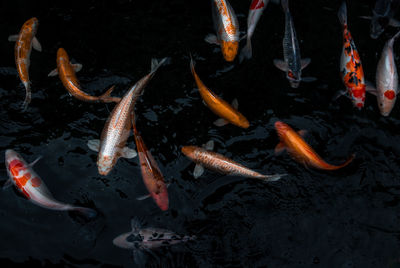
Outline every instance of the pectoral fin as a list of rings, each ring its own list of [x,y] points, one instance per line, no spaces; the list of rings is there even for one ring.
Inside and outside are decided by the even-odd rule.
[[[311,60],[310,58],[305,58],[301,60],[301,69],[304,69],[305,68],[310,64]]]
[[[36,37],[35,36],[32,40],[32,45],[34,49],[40,52],[42,51],[42,49],[41,45]]]
[[[51,71],[48,75],[48,77],[54,76],[58,75],[58,70],[56,67],[55,69]]]
[[[288,67],[285,61],[277,59],[274,59],[273,62],[276,67],[282,71],[286,72],[288,69]]]
[[[397,20],[393,18],[392,17],[389,21],[389,25],[395,27],[400,27],[400,21]]]
[[[29,167],[33,167],[42,157],[43,156],[40,156],[36,158],[33,162],[28,165]]]
[[[209,141],[205,144],[203,146],[204,149],[207,150],[213,150],[214,146],[214,142],[215,141],[211,140]]]
[[[333,100],[336,100],[342,96],[347,96],[348,98],[347,93],[347,91],[345,90],[341,90],[343,91],[338,91],[333,98]]]
[[[279,154],[283,152],[286,148],[285,144],[282,142],[280,142],[275,148],[275,154]]]
[[[307,134],[307,130],[299,130],[298,133],[301,137],[303,137]]]
[[[212,34],[208,34],[205,38],[204,40],[208,43],[213,44],[219,45],[219,43],[216,35]]]
[[[236,111],[238,108],[238,104],[239,106],[238,102],[239,101],[235,98],[232,102],[231,104],[234,109],[235,107]]]
[[[13,42],[17,41],[19,35],[17,34],[15,35],[11,35],[8,37],[8,41]]]
[[[194,167],[193,175],[195,179],[196,179],[201,176],[204,172],[204,170],[203,166],[199,165],[201,164],[196,164],[195,169]]]
[[[222,118],[219,118],[221,119],[216,119],[218,120],[214,121],[214,125],[218,126],[219,127],[225,126],[226,125],[230,123],[226,120]]]
[[[98,152],[100,147],[100,140],[96,139],[92,139],[94,140],[89,140],[87,144],[89,148],[90,149],[96,152]]]
[[[12,180],[10,179],[8,179],[4,184],[2,188],[4,189],[2,190],[9,188],[11,185],[12,187]]]
[[[314,82],[318,79],[315,77],[302,77],[301,81],[306,82]]]
[[[79,72],[82,68],[83,67],[82,64],[77,63],[75,64],[71,64],[73,68],[75,71],[75,72]]]
[[[137,156],[137,152],[135,150],[128,147],[124,147],[120,152],[122,158],[123,157],[129,159],[133,158]]]
[[[371,82],[367,81],[366,82],[366,92],[367,92],[373,95],[377,96],[378,94],[377,90],[373,84]]]

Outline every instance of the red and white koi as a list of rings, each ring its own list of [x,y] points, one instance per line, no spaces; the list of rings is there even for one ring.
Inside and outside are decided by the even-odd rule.
[[[341,95],[347,94],[352,100],[354,106],[360,109],[364,106],[366,89],[366,85],[364,79],[364,74],[359,54],[355,45],[347,24],[347,11],[346,4],[347,3],[343,2],[339,10],[338,14],[339,20],[343,27],[343,46],[340,64],[340,71],[343,82],[346,88],[346,91],[342,92]]]
[[[6,183],[4,187],[7,187],[13,184],[28,200],[35,204],[48,209],[64,211],[77,211],[89,217],[93,217],[97,214],[95,210],[88,208],[75,206],[56,201],[40,177],[36,174],[32,168],[33,166],[40,158],[36,159],[32,164],[27,164],[21,156],[14,151],[9,149],[5,154],[5,159],[7,172],[10,178]]]
[[[33,17],[25,22],[22,27],[18,35],[12,35],[8,37],[8,41],[15,41],[15,61],[18,73],[21,80],[26,90],[26,94],[25,99],[23,105],[23,109],[26,110],[31,100],[31,94],[29,74],[30,58],[32,47],[38,51],[42,51],[41,45],[35,36],[38,28],[39,23],[37,18]]]
[[[270,0],[252,0],[249,11],[247,22],[247,42],[245,46],[242,50],[239,56],[240,62],[244,59],[250,59],[252,56],[252,50],[251,39],[254,33],[257,24],[261,16],[269,1]]]
[[[98,161],[97,159],[98,170],[101,175],[107,175],[112,169],[120,157],[128,158],[132,158],[137,155],[136,151],[125,146],[130,133],[131,127],[132,127],[131,122],[132,113],[137,99],[142,94],[144,89],[157,70],[168,58],[164,58],[159,63],[156,59],[152,59],[151,68],[151,72],[145,76],[134,85],[128,91],[121,100],[114,108],[109,117],[103,129],[100,140],[90,140],[88,143],[88,147],[93,150],[98,152]]]
[[[239,26],[237,18],[233,9],[227,0],[213,0],[212,9],[214,25],[217,35],[210,34],[206,36],[205,41],[212,44],[216,44],[221,46],[222,53],[226,61],[230,62],[234,60],[237,54],[239,42]]]

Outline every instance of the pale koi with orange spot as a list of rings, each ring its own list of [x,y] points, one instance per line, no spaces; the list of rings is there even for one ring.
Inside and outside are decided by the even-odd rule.
[[[48,76],[54,76],[58,74],[64,86],[71,95],[80,100],[90,102],[119,102],[121,98],[109,97],[114,88],[114,85],[106,91],[103,95],[99,96],[92,96],[87,94],[81,90],[78,80],[75,73],[81,70],[82,66],[81,64],[72,64],[69,60],[68,54],[63,48],[59,48],[57,52],[57,68],[50,72]]]
[[[10,178],[3,187],[4,188],[13,184],[28,200],[35,204],[48,209],[64,211],[77,211],[89,217],[93,217],[97,214],[95,210],[88,208],[75,206],[57,201],[54,198],[40,177],[36,174],[32,168],[33,166],[40,158],[36,159],[32,164],[27,164],[19,154],[12,150],[7,150],[5,154],[5,159],[7,172]]]
[[[120,157],[128,158],[132,158],[137,155],[136,151],[125,146],[132,126],[131,121],[132,113],[137,99],[142,94],[144,89],[157,70],[168,58],[164,58],[159,63],[156,59],[152,59],[151,68],[151,72],[145,76],[134,85],[128,91],[117,105],[115,106],[106,122],[102,132],[100,140],[90,140],[88,143],[89,148],[98,152],[98,157],[97,162],[98,170],[101,175],[107,175],[112,169]]]
[[[336,166],[327,163],[307,144],[301,136],[304,135],[304,130],[298,133],[293,130],[289,125],[280,121],[275,122],[275,127],[281,141],[275,148],[275,153],[279,153],[286,149],[292,156],[295,160],[303,164],[307,167],[313,167],[318,169],[327,170],[336,170],[346,166],[353,160],[354,156],[353,154],[345,163]]]
[[[340,64],[340,71],[343,82],[346,88],[346,91],[341,92],[341,95],[346,95],[351,98],[354,106],[360,109],[364,106],[366,89],[366,85],[364,79],[364,74],[362,66],[360,57],[350,32],[348,28],[347,21],[347,11],[346,4],[347,3],[343,2],[339,10],[338,14],[339,20],[343,27],[343,46]]]
[[[230,62],[234,60],[236,56],[238,51],[239,41],[239,26],[237,18],[233,9],[227,0],[212,0],[212,10],[214,25],[217,35],[210,34],[206,36],[205,41],[212,44],[216,44],[221,46],[222,53],[226,61]]]
[[[16,35],[9,36],[8,41],[15,41],[15,61],[18,73],[21,80],[26,90],[26,94],[25,99],[23,104],[23,108],[25,111],[31,100],[31,94],[29,74],[30,58],[32,47],[40,52],[42,49],[40,44],[35,36],[39,25],[37,18],[33,17],[25,22],[21,28],[20,33]]]

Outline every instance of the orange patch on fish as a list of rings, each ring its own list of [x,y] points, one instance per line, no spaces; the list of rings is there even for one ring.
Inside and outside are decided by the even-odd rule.
[[[225,60],[230,62],[233,61],[237,54],[238,49],[238,45],[239,45],[237,41],[233,42],[231,41],[227,41],[221,40],[221,46],[223,55],[225,59]]]
[[[31,177],[31,174],[29,173],[24,174],[22,177],[16,178],[14,178],[15,181],[18,188],[22,189],[24,187]]]
[[[392,100],[396,97],[396,95],[395,91],[391,90],[386,90],[388,91],[385,91],[384,95],[387,99]]]

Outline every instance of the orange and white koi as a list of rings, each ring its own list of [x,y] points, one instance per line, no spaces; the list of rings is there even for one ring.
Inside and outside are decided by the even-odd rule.
[[[10,179],[8,180],[3,188],[13,185],[15,185],[20,192],[30,201],[35,204],[48,209],[64,211],[77,211],[89,217],[93,217],[97,214],[95,210],[88,208],[75,206],[56,201],[40,177],[33,171],[32,167],[40,158],[36,159],[32,164],[27,164],[21,156],[14,151],[9,149],[5,154],[6,169]]]
[[[232,106],[218,96],[204,85],[195,71],[194,65],[195,65],[194,61],[195,60],[191,59],[190,65],[192,73],[197,85],[199,91],[201,96],[205,103],[211,110],[213,112],[217,115],[221,117],[221,119],[219,119],[214,123],[218,126],[222,126],[230,123],[243,128],[248,128],[249,124],[248,120],[236,109],[238,105],[236,100]]]
[[[38,51],[42,51],[41,45],[35,36],[38,28],[39,23],[37,18],[33,17],[25,22],[22,27],[18,35],[12,35],[8,37],[8,41],[15,41],[15,61],[18,73],[21,80],[26,90],[26,94],[25,99],[23,105],[23,109],[26,110],[31,100],[31,94],[29,74],[30,58],[32,47]]]
[[[210,34],[206,36],[205,41],[211,44],[221,45],[222,53],[226,61],[231,62],[234,60],[237,54],[239,42],[239,26],[237,18],[233,9],[227,0],[212,0],[212,10],[214,26],[218,35]]]
[[[326,163],[304,140],[301,136],[305,134],[304,130],[297,133],[288,125],[280,121],[275,122],[275,127],[281,141],[275,148],[275,153],[279,153],[287,149],[294,159],[299,162],[303,164],[307,167],[313,167],[318,169],[327,170],[336,170],[342,168],[346,166],[355,158],[353,154],[346,162],[342,164],[337,166]]]
[[[343,46],[340,64],[340,69],[342,80],[346,88],[346,91],[341,92],[341,95],[347,94],[352,100],[354,106],[360,109],[364,106],[366,89],[366,85],[364,79],[364,74],[362,66],[360,57],[350,32],[348,28],[347,21],[347,11],[346,4],[347,3],[343,2],[339,10],[338,14],[339,20],[343,27]]]
[[[400,32],[399,32],[389,40],[388,40],[383,49],[380,59],[378,63],[376,74],[376,89],[371,86],[367,84],[366,90],[371,93],[377,96],[377,100],[380,113],[384,116],[388,116],[393,108],[397,97],[398,91],[398,76],[393,49],[393,45],[396,38],[400,37]]]
[[[168,58],[164,58],[159,63],[156,59],[152,59],[151,72],[145,76],[134,85],[128,91],[121,100],[114,108],[109,117],[103,129],[100,140],[90,140],[88,143],[88,147],[93,150],[98,152],[98,161],[97,159],[98,170],[101,175],[106,175],[109,173],[120,157],[128,158],[132,158],[137,155],[136,151],[127,147],[124,147],[130,134],[131,126],[131,118],[134,106],[138,97],[142,94],[144,89],[157,70]]]
[[[270,0],[252,0],[249,11],[247,22],[247,42],[245,46],[242,50],[239,56],[240,62],[244,59],[250,59],[252,56],[252,50],[251,39],[254,33],[257,24],[261,16],[269,1]]]
[[[54,76],[58,74],[64,86],[71,95],[80,100],[90,102],[119,102],[121,98],[109,97],[114,88],[114,86],[108,89],[105,93],[100,96],[92,96],[87,94],[80,89],[80,86],[75,73],[82,69],[82,65],[77,63],[78,64],[72,64],[69,60],[68,54],[63,48],[59,48],[57,52],[57,68],[50,72],[48,76]]]
[[[133,118],[132,119],[133,129],[136,146],[141,168],[141,172],[144,183],[151,196],[156,203],[160,209],[164,211],[168,209],[169,203],[167,187],[164,181],[163,176],[156,162],[150,152],[147,148],[140,134],[137,130],[136,125]]]
[[[234,175],[239,176],[251,178],[261,179],[270,182],[279,180],[283,176],[286,174],[265,175],[252,170],[222,155],[206,149],[200,147],[194,146],[184,146],[181,150],[184,155],[185,155],[197,164],[194,174],[195,178],[199,177],[204,171],[202,167],[224,174]]]

